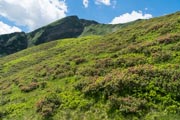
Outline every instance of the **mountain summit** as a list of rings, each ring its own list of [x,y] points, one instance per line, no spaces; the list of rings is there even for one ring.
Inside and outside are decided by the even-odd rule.
[[[38,29],[28,34],[27,34],[30,45],[37,45],[54,40],[66,38],[74,38],[79,36],[83,31],[85,27],[94,24],[98,24],[97,22],[93,21],[86,20],[80,19],[76,16],[71,16],[67,17],[52,23],[48,25]]]

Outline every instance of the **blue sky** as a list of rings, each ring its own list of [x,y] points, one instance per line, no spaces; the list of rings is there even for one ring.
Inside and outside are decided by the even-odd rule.
[[[0,34],[10,33],[17,31],[23,31],[28,32],[36,29],[40,27],[48,24],[54,21],[70,15],[76,15],[80,18],[95,20],[101,23],[109,23],[113,24],[129,22],[138,19],[148,19],[154,17],[161,16],[179,11],[180,11],[180,1],[178,0],[149,0],[20,0],[22,1],[16,0],[0,0]]]
[[[83,18],[92,19],[94,19],[100,22],[105,23],[109,23],[113,18],[121,15],[126,13],[130,13],[133,11],[142,11],[145,15],[145,13],[152,14],[153,17],[160,16],[178,11],[180,10],[180,0],[171,0],[171,2],[168,0],[111,0],[111,5],[108,6],[103,4],[99,5],[97,5],[93,2],[96,0],[89,0],[90,4],[89,4],[88,8],[85,9],[82,5],[82,0],[77,0],[76,4],[75,2],[73,3],[74,0],[67,0],[67,4],[69,5],[69,11],[68,15],[72,15],[75,14]],[[113,1],[116,1],[116,4],[113,4]]]

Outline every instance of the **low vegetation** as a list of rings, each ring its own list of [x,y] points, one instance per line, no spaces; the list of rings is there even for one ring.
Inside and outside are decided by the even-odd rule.
[[[180,23],[179,12],[173,14],[148,20],[140,20],[123,27],[115,32],[101,36],[91,36],[59,40],[39,45],[5,57],[0,58],[0,119],[9,120],[13,119],[18,120],[67,120],[72,119],[93,120],[124,120],[128,119],[133,120],[139,119],[152,120],[178,120],[180,116],[180,55]]]

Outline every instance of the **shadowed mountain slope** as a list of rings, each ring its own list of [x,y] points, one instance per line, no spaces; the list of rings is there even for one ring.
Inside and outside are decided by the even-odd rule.
[[[13,34],[0,35],[0,56],[5,56],[3,55],[11,54],[24,49],[27,48],[28,44],[26,34],[22,32],[18,33],[11,33]]]
[[[37,45],[54,40],[66,38],[75,38],[77,37],[83,32],[84,28],[85,27],[92,24],[98,24],[98,23],[94,21],[84,20],[79,19],[77,16],[70,16],[57,21],[46,26],[36,30],[28,34],[27,34],[30,45]]]

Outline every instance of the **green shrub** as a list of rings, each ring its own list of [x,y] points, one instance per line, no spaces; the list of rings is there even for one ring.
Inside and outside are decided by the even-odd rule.
[[[179,106],[175,105],[170,105],[172,106],[168,106],[165,111],[168,113],[173,114],[179,114],[180,113],[180,109]]]
[[[80,90],[81,91],[84,87],[85,86],[91,82],[87,79],[82,79],[84,80],[79,80],[74,86],[75,90]]]
[[[113,67],[114,66],[114,62],[113,59],[109,58],[103,58],[105,59],[96,60],[95,63],[94,67],[97,68],[104,68],[104,69],[109,67]]]
[[[153,25],[146,30],[147,34],[149,32],[156,32],[157,31],[164,26],[164,23],[159,23],[154,25]]]
[[[39,83],[35,82],[33,82],[27,85],[19,85],[21,91],[24,92],[29,92],[34,90],[38,88],[39,87]]]
[[[39,100],[36,104],[36,112],[40,114],[42,117],[47,118],[51,117],[54,113],[56,109],[60,106],[61,102],[58,96],[54,93],[51,93],[47,95],[43,98]]]
[[[180,42],[176,43],[178,44],[173,45],[170,49],[171,50],[176,51],[180,51]]]
[[[138,116],[141,116],[146,113],[143,112],[147,110],[147,106],[146,105],[147,101],[145,100],[139,99],[141,98],[137,98],[130,96],[126,97],[122,97],[110,96],[109,98],[110,104],[109,104],[111,112],[112,111],[116,110],[118,109],[123,115],[127,116],[131,114],[134,114]]]
[[[5,97],[3,94],[0,99],[0,106],[6,105],[6,104],[10,102],[10,98],[9,97]]]
[[[42,89],[46,88],[47,84],[47,82],[43,81],[44,82],[40,82],[39,85],[41,89]]]
[[[115,62],[115,66],[118,67],[130,67],[141,64],[145,64],[146,62],[146,58],[142,56],[131,55],[129,56],[121,57],[116,60]]]
[[[84,76],[90,76],[88,77],[93,76],[101,76],[105,74],[107,70],[106,70],[102,68],[95,68],[92,66],[88,67],[85,67],[81,68],[78,70],[78,74]]]
[[[108,74],[104,77],[95,77],[91,78],[88,83],[80,82],[76,87],[76,88],[84,93],[85,97],[89,98],[90,97],[95,99],[96,100],[102,100],[106,101],[110,99],[112,97],[115,102],[115,103],[120,104],[127,96],[132,96],[135,98],[128,98],[130,99],[125,105],[123,109],[118,108],[114,107],[114,110],[119,109],[117,110],[122,110],[121,112],[127,113],[138,114],[139,115],[145,111],[147,112],[148,110],[153,109],[165,110],[168,106],[170,106],[174,105],[179,106],[178,102],[180,97],[179,91],[180,89],[179,77],[180,73],[178,71],[174,71],[170,69],[159,69],[153,66],[149,65],[138,65],[140,66],[131,67],[126,70],[122,71],[115,70],[111,73]],[[144,103],[144,107],[146,108],[141,111],[139,108],[138,101],[143,104]],[[134,104],[130,105],[132,102],[136,100],[137,98],[137,100]],[[157,104],[161,104],[161,107],[157,108]],[[117,105],[113,104],[115,105],[113,106],[119,106]],[[145,104],[143,101],[146,101]],[[113,97],[111,96],[115,96],[115,98]],[[133,113],[133,109],[135,112]],[[142,102],[141,100],[138,99],[142,99]],[[135,105],[134,107],[132,106]]]
[[[148,53],[152,54],[156,52],[162,51],[162,47],[160,46],[153,46],[146,48],[146,52],[150,52]]]
[[[12,93],[13,92],[9,89],[4,89],[6,90],[2,90],[2,95],[7,95]]]
[[[180,35],[178,34],[165,34],[167,35],[160,36],[157,40],[158,43],[161,44],[168,44],[180,41]]]
[[[6,111],[2,110],[0,110],[0,119],[3,120],[3,119],[6,115],[7,114]]]
[[[154,62],[157,63],[162,62],[166,62],[170,60],[171,58],[172,60],[172,56],[173,57],[171,53],[169,52],[159,51],[161,52],[158,52],[152,53],[152,57]]]
[[[74,60],[76,65],[78,65],[82,63],[86,62],[86,59],[82,58],[77,58]]]

